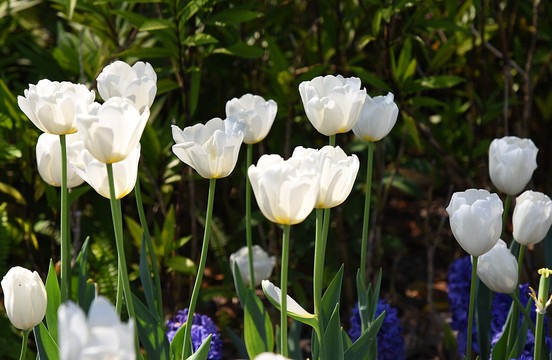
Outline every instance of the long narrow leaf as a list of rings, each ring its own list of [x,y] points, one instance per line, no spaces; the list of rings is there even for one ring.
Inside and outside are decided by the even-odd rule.
[[[136,320],[137,318],[136,324],[140,341],[149,357],[152,359],[164,359],[169,360],[170,356],[169,341],[163,329],[162,323],[157,316],[156,311],[150,311],[142,302],[139,298],[132,294],[134,306],[135,306]]]
[[[344,354],[342,332],[339,313],[339,303],[337,303],[331,316],[327,326],[327,329],[324,334],[324,338],[326,353],[326,358],[334,360],[344,360]]]
[[[40,359],[57,360],[59,359],[59,349],[57,344],[42,322],[33,328],[35,339],[37,345],[38,355]]]
[[[208,356],[209,352],[212,335],[211,333],[205,340],[195,353],[186,359],[188,360],[206,360]]]
[[[274,347],[274,337],[272,329],[272,324],[269,315],[265,310],[261,301],[253,291],[248,291],[245,303],[244,312],[244,336],[246,347],[248,354],[251,359],[255,358],[259,354],[265,352],[272,352]]]
[[[140,263],[139,267],[140,273],[140,278],[142,285],[147,304],[149,309],[155,316],[159,321],[160,319],[157,310],[155,295],[155,291],[148,262],[145,235],[142,235],[141,251],[140,256]]]
[[[364,358],[368,352],[372,344],[375,340],[378,332],[383,322],[385,315],[385,310],[369,327],[355,342],[354,344],[345,351],[344,360],[360,360]]]
[[[54,340],[57,340],[57,311],[59,306],[61,302],[61,296],[60,289],[54,265],[52,260],[50,260],[50,264],[45,286],[47,294],[47,303],[46,316],[45,314],[48,330]]]
[[[326,290],[322,298],[322,315],[323,319],[322,322],[325,327],[328,323],[336,304],[340,302],[344,266],[342,265],[337,273]],[[323,333],[326,329],[322,329]]]

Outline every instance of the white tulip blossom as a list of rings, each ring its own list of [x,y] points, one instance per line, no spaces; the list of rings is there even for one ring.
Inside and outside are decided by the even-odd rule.
[[[345,78],[340,75],[335,76],[331,75],[323,76],[319,76],[311,80],[300,83],[299,90],[302,101],[307,117],[317,131],[327,136],[347,132],[352,129],[356,122],[366,97],[366,90],[361,88],[361,83],[360,79],[355,77]]]
[[[50,185],[57,187],[61,187],[62,182],[61,165],[61,149],[59,136],[47,133],[44,133],[39,136],[36,146],[36,154],[38,171],[43,180]],[[84,148],[84,145],[80,138],[78,133],[66,134],[67,170],[67,188],[73,188],[81,185],[84,181],[73,169],[69,164],[82,162],[81,157],[81,152]]]
[[[45,315],[47,306],[47,293],[43,282],[39,275],[36,271],[32,272],[30,270],[17,266],[11,268],[3,278],[1,282],[1,285],[4,296],[4,306],[9,319],[14,326],[21,330],[28,330],[41,323]]]
[[[71,301],[61,304],[58,309],[58,342],[61,360],[134,360],[136,356],[134,341],[134,324],[131,318],[128,323],[121,323],[113,305],[104,296],[99,296],[92,301],[87,317],[79,306]]]
[[[176,144],[172,148],[173,152],[182,161],[193,168],[203,177],[209,179],[214,179],[226,177],[232,172],[237,162],[239,151],[243,140],[245,125],[234,118],[228,118],[224,120],[217,118],[213,118],[205,124],[197,124],[180,130],[177,126],[173,125],[172,130],[173,138]]]
[[[499,239],[493,248],[478,258],[477,269],[477,275],[483,283],[489,287],[492,291],[507,294],[513,293],[518,283],[518,265],[516,257],[512,255],[506,244],[503,240]]]
[[[77,131],[76,118],[79,113],[85,111],[88,105],[93,103],[95,98],[94,92],[87,89],[85,85],[66,82],[51,81],[47,79],[42,79],[35,85],[29,83],[29,88],[24,91],[24,95],[17,98],[19,107],[38,129],[44,132],[57,135],[61,135],[73,133]]]
[[[354,134],[358,137],[366,141],[378,141],[387,136],[394,126],[397,120],[399,110],[394,101],[394,95],[388,92],[387,96],[377,96],[373,98],[366,94],[366,99],[359,115],[358,120],[352,129]]]
[[[81,139],[83,140],[85,148],[91,153],[93,157],[102,162],[108,164],[115,163],[124,160],[136,147],[140,140],[149,116],[149,109],[146,108],[140,113],[132,101],[119,97],[112,97],[102,104],[96,103],[91,104],[88,109],[88,114],[80,114],[77,118],[77,125]]]
[[[255,286],[260,285],[262,280],[268,279],[272,273],[274,267],[276,263],[276,256],[271,256],[258,245],[253,245],[252,248],[253,263]],[[248,249],[246,245],[231,255],[229,260],[231,265],[232,271],[234,271],[233,263],[237,263],[241,275],[245,284],[250,285],[250,273],[249,268]]]
[[[282,302],[282,296],[281,289],[268,280],[263,280],[262,285],[263,291],[269,300],[276,304],[280,306]],[[290,295],[286,295],[287,302],[286,305],[286,309],[287,313],[300,318],[305,318],[307,319],[312,318],[315,316],[307,311],[293,299]]]
[[[528,190],[517,197],[512,219],[513,227],[513,236],[516,241],[523,245],[533,245],[538,243],[544,239],[548,232],[552,224],[552,201],[548,196],[540,192],[536,192]]]
[[[113,97],[122,97],[131,100],[141,112],[146,108],[151,108],[155,98],[157,90],[157,76],[153,68],[149,63],[140,61],[135,63],[132,67],[123,61],[115,61],[113,64],[107,65],[97,77],[97,85],[98,91],[103,100],[106,101]]]
[[[281,355],[269,352],[265,352],[257,355],[254,359],[255,360],[289,360],[289,359]]]
[[[274,122],[277,111],[277,103],[273,100],[265,101],[263,97],[256,95],[246,94],[239,98],[233,98],[226,103],[226,116],[235,118],[244,122],[246,127],[243,142],[247,144],[254,144],[260,142],[266,137]]]
[[[502,229],[502,222],[503,204],[497,194],[491,194],[486,190],[470,189],[463,192],[457,192],[452,195],[452,198],[446,210],[449,215],[450,226],[453,234],[460,246],[468,253],[473,256],[479,256],[492,249],[500,237]]]
[[[523,190],[530,180],[534,171],[537,167],[536,156],[537,158],[538,149],[531,139],[523,139],[513,136],[509,136],[493,140],[489,148],[489,169],[490,177],[494,185],[501,191],[508,195],[516,195],[523,191]]]

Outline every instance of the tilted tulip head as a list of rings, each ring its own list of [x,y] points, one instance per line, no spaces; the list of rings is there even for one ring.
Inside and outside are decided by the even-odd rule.
[[[302,101],[307,117],[317,131],[327,136],[333,135],[346,132],[352,129],[356,122],[365,99],[366,95],[366,90],[361,88],[361,83],[360,79],[355,77],[345,78],[340,75],[335,76],[331,75],[316,77],[310,81],[305,81],[299,84],[299,90]]]
[[[106,198],[110,199],[110,191],[109,182],[106,164],[96,159],[85,149],[81,152],[82,162],[71,164],[76,173],[102,196]],[[140,145],[139,143],[126,159],[116,163],[112,164],[116,199],[120,199],[128,194],[133,190],[136,183],[140,153]]]
[[[30,270],[17,266],[11,268],[1,281],[1,285],[4,295],[4,304],[8,317],[13,325],[20,330],[28,330],[39,324],[45,316],[47,304],[47,295],[45,287],[39,275],[36,271],[32,272]]]
[[[117,61],[105,67],[96,79],[97,83],[98,91],[103,100],[106,101],[113,97],[122,97],[131,100],[141,113],[146,108],[151,108],[157,92],[157,76],[153,68],[149,63],[140,61],[135,63],[132,67],[123,61]]]
[[[394,95],[388,92],[387,96],[377,96],[373,98],[366,94],[366,99],[359,115],[358,120],[352,130],[356,136],[364,140],[373,142],[381,140],[383,137],[387,136],[394,126],[397,120],[399,109],[394,101]]]
[[[95,95],[93,91],[88,90],[86,86],[81,84],[75,84],[68,82],[60,82],[44,79],[39,81],[36,85],[30,84],[28,89],[24,90],[24,96],[18,96],[18,104],[20,108],[33,123],[37,127],[44,132],[59,135],[69,134],[77,131],[76,120],[77,114],[86,110],[87,106],[94,102]]]
[[[513,293],[518,283],[518,266],[517,259],[512,255],[505,242],[500,238],[493,248],[478,258],[477,269],[477,274],[481,281],[491,289],[492,291],[507,294]]]
[[[530,180],[534,171],[537,167],[536,156],[537,158],[538,149],[531,139],[523,139],[513,136],[509,136],[493,140],[489,148],[489,170],[491,181],[499,190],[508,195],[515,195],[520,193],[525,187]]]
[[[92,155],[96,159],[104,163],[109,164],[115,163],[124,160],[135,149],[140,140],[149,116],[149,109],[145,108],[141,114],[136,107],[133,102],[127,99],[118,97],[112,97],[101,105],[98,103],[91,104],[88,109],[88,114],[82,114],[77,117],[77,126],[85,147]]]
[[[276,256],[271,256],[258,245],[253,245],[252,248],[255,285],[256,286],[260,285],[262,280],[268,279],[272,273],[274,267],[276,263]],[[234,271],[233,263],[237,263],[241,275],[245,284],[250,285],[250,275],[249,268],[248,249],[246,245],[231,255],[229,260],[230,260],[232,271]]]
[[[232,172],[237,162],[239,151],[243,140],[245,125],[234,118],[228,118],[224,120],[217,118],[213,118],[205,124],[197,124],[180,130],[177,126],[172,125],[172,132],[175,143],[171,149],[179,159],[196,170],[203,178],[214,179],[226,177]]]
[[[479,256],[487,252],[495,245],[499,238],[502,230],[502,222],[503,204],[497,194],[491,194],[487,190],[477,189],[470,189],[463,192],[455,192],[446,210],[448,214],[452,232],[457,241],[466,252],[473,256]]]
[[[359,161],[356,155],[347,156],[345,152],[340,147],[324,146],[321,150],[299,147],[295,147],[292,158],[310,158],[313,162],[318,173],[317,180],[319,183],[319,189],[317,198],[315,208],[331,208],[339,205],[344,202],[349,195],[354,184],[359,168]]]
[[[60,187],[62,183],[61,164],[61,149],[59,136],[47,133],[44,133],[39,136],[36,146],[36,153],[38,170],[40,175],[45,182],[53,186]],[[82,162],[81,158],[81,152],[84,148],[83,142],[81,141],[78,133],[75,133],[66,135],[67,169],[67,188],[73,188],[82,184],[84,180],[68,165],[72,162]]]
[[[318,181],[314,163],[308,159],[304,160],[294,157],[284,161],[279,155],[263,155],[256,165],[251,165],[248,170],[248,174],[257,203],[264,216],[274,223],[285,225],[293,225],[302,222],[313,210],[318,194]]]
[[[533,245],[538,243],[544,239],[550,229],[552,222],[552,201],[548,196],[540,192],[536,192],[528,190],[517,197],[512,219],[513,225],[513,237],[519,244],[526,245]]]
[[[247,144],[254,144],[260,142],[266,137],[272,126],[276,116],[277,110],[277,103],[273,100],[265,101],[263,97],[256,95],[246,94],[239,98],[233,98],[226,103],[226,116],[235,118],[244,122],[246,127],[243,142]]]

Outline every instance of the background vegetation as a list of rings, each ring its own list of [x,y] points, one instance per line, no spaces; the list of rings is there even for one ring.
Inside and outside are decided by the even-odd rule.
[[[255,148],[254,162],[262,153],[278,153],[287,158],[296,145],[320,148],[326,140],[307,122],[297,89],[300,82],[326,73],[360,77],[370,96],[393,93],[400,110],[399,120],[391,134],[376,146],[370,257],[371,270],[383,269],[383,295],[398,309],[404,324],[408,358],[451,357],[454,350],[447,329],[446,272],[452,260],[463,253],[451,237],[444,209],[452,192],[472,187],[493,189],[488,177],[487,150],[492,138],[513,135],[531,138],[539,148],[538,167],[529,188],[551,194],[552,167],[550,162],[552,121],[552,3],[547,1],[365,0],[276,1],[200,0],[0,0],[0,274],[19,264],[46,274],[49,259],[59,260],[59,191],[45,184],[37,173],[34,148],[39,132],[18,108],[16,96],[43,78],[84,83],[95,89],[95,79],[104,66],[119,58],[131,64],[139,60],[150,62],[158,73],[158,93],[143,140],[139,175],[159,261],[162,267],[165,313],[173,316],[177,309],[187,306],[199,251],[208,183],[173,156],[170,125],[186,126],[224,116],[225,101],[248,92],[276,100],[280,109],[268,138]],[[228,261],[229,254],[246,244],[243,226],[245,151],[233,175],[218,184],[212,246],[199,311],[213,316],[226,337],[229,328],[240,334],[241,310],[235,299]],[[350,133],[337,137],[337,144],[360,157],[362,165],[356,187],[348,201],[334,212],[328,252],[328,278],[345,262],[345,282],[342,319],[348,318],[355,299],[353,279],[359,260],[365,157],[365,146]],[[107,201],[85,185],[71,191],[75,254],[86,236],[91,236],[90,272],[104,295],[113,297],[116,278],[116,259]],[[290,278],[293,296],[308,305],[314,238],[313,218],[293,230]],[[138,277],[139,228],[133,194],[123,200],[129,258],[134,278]],[[280,230],[256,211],[254,241],[275,255],[280,253]],[[11,326],[0,326],[0,357],[17,357],[19,345]],[[543,265],[544,243],[526,255],[526,274]]]

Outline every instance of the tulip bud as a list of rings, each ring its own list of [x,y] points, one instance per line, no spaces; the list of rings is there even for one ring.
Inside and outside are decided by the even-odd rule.
[[[485,190],[470,189],[463,192],[457,192],[453,194],[451,201],[446,210],[449,215],[449,219],[452,232],[454,236],[462,248],[472,256],[480,256],[493,248],[500,236],[502,229],[502,222],[503,204],[497,194],[492,194]]]
[[[277,112],[277,103],[272,100],[265,101],[261,96],[249,94],[245,94],[240,98],[233,98],[226,103],[226,116],[235,118],[244,122],[246,127],[243,142],[247,144],[254,144],[260,142],[266,137],[272,126]]]
[[[371,98],[368,94],[359,115],[358,120],[352,130],[356,136],[366,141],[378,141],[387,136],[394,126],[397,120],[399,109],[393,100],[395,96],[391,93],[388,93],[387,96],[378,96]]]
[[[544,239],[550,228],[552,223],[552,201],[548,196],[542,193],[528,190],[517,197],[512,219],[513,225],[513,234],[514,238],[519,244],[526,245],[533,245],[538,243]]]
[[[506,294],[513,293],[518,283],[518,266],[517,259],[513,256],[503,240],[499,239],[495,246],[490,250],[478,258],[477,269],[477,274],[481,281],[493,291]]]
[[[36,153],[38,169],[40,175],[45,182],[53,186],[60,187],[62,182],[61,165],[61,148],[59,135],[55,135],[47,133],[44,133],[39,136],[36,146]],[[69,164],[81,162],[81,152],[84,148],[84,145],[77,133],[66,135],[67,169],[67,188],[73,188],[81,185],[84,181],[73,169]]]
[[[537,167],[536,160],[538,149],[530,139],[523,139],[513,136],[509,136],[493,140],[489,148],[489,169],[491,181],[501,191],[508,195],[515,195],[520,193],[525,187],[530,180],[534,171]]]
[[[1,281],[1,285],[4,295],[4,304],[8,317],[13,325],[20,330],[28,330],[39,324],[45,316],[47,304],[47,295],[45,287],[39,275],[36,271],[32,272],[30,270],[17,266],[11,268]]]
[[[272,273],[274,267],[276,263],[276,259],[275,256],[271,256],[258,245],[252,245],[253,258],[253,262],[255,285],[256,286],[260,285],[262,280],[268,279]],[[246,285],[250,285],[250,278],[248,254],[248,249],[246,245],[231,255],[229,260],[233,272],[234,269],[233,262],[237,263],[240,273]]]

